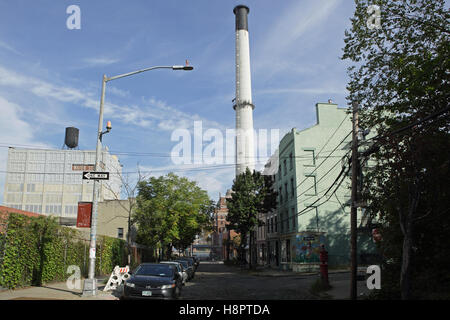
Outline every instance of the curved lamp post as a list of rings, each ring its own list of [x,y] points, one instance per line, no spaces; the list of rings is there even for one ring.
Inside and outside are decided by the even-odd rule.
[[[95,276],[95,260],[97,221],[98,208],[99,188],[99,184],[98,180],[94,180],[93,200],[91,224],[90,241],[89,260],[88,279],[84,280],[83,296],[91,296],[96,295],[96,290],[97,286]],[[183,70],[188,71],[193,70],[193,66],[188,65],[188,61],[186,59],[186,65],[160,66],[155,66],[127,73],[111,77],[103,75],[101,96],[99,118],[96,151],[96,158],[94,171],[98,171],[100,168],[101,146],[102,135],[112,130],[109,122],[107,131],[102,132],[103,114],[106,84],[109,81],[121,78],[156,69],[162,69]]]

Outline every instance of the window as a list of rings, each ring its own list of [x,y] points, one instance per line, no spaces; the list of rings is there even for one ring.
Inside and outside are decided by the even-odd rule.
[[[14,151],[11,155],[11,159],[14,160],[25,161],[26,159],[26,152],[22,152]]]
[[[281,219],[280,232],[283,233],[284,231],[284,214],[282,213],[280,213],[280,221]]]
[[[33,172],[43,172],[45,168],[45,163],[36,163],[32,162],[28,164],[28,171]]]
[[[42,194],[25,194],[25,202],[30,203],[41,203],[42,201]]]
[[[28,181],[33,182],[43,182],[44,180],[44,174],[36,173],[29,173],[27,179]]]
[[[294,179],[292,178],[290,179],[291,185],[291,197],[294,197],[294,192],[295,194],[294,187]]]
[[[279,178],[281,179],[282,174],[281,169],[281,163],[279,166],[279,171],[278,169],[279,173]]]
[[[17,172],[20,171],[25,171],[25,162],[10,162],[9,167],[9,171]]]
[[[285,184],[285,194],[286,202],[288,199],[288,187],[286,182]]]
[[[282,188],[281,186],[279,189],[280,204],[283,203]]]
[[[46,164],[46,172],[55,173],[60,172],[64,172],[64,163],[60,163],[52,162]]]
[[[68,205],[66,206],[65,207],[65,212],[66,216],[72,216],[77,214],[78,212],[78,206],[76,205]]]
[[[286,241],[286,254],[287,262],[290,262],[291,258],[291,254],[290,241],[288,238]]]
[[[61,207],[63,206],[59,205],[46,205],[46,213],[55,214],[61,214]]]
[[[293,168],[293,155],[291,152],[289,156],[290,164],[290,170],[294,169]]]
[[[292,230],[295,230],[296,228],[296,219],[297,221],[296,217],[295,208],[291,208],[292,220]]]
[[[41,213],[42,209],[42,205],[30,205],[29,208],[30,208],[29,211],[37,213]]]
[[[287,161],[285,158],[283,164],[284,162],[284,175],[286,175],[287,171]]]
[[[278,232],[278,227],[277,229],[278,224],[277,220],[278,220],[276,216],[275,217],[275,232]]]
[[[12,182],[23,182],[24,180],[24,174],[18,173],[13,173],[9,174],[8,180]]]
[[[118,228],[118,238],[121,238],[122,240],[123,236],[123,228]]]
[[[65,184],[78,184],[82,183],[82,174],[78,173],[74,173],[76,174],[66,174],[65,177]],[[76,189],[76,187],[73,188]]]
[[[288,209],[285,213],[285,226],[286,228],[285,227],[286,232],[289,232],[289,214]]]
[[[47,194],[46,197],[46,202],[49,203],[58,203],[62,202],[62,194]]]
[[[6,199],[7,203],[18,203],[22,202],[22,195],[20,194],[12,193],[8,193]]]

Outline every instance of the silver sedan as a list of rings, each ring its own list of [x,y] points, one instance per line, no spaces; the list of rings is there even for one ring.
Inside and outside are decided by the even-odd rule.
[[[188,280],[188,274],[186,270],[184,270],[183,266],[180,262],[174,261],[162,261],[161,264],[168,264],[175,265],[182,280],[182,284],[185,285],[185,284]]]

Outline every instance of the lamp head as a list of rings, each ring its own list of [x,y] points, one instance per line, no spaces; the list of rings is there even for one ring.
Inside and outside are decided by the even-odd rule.
[[[190,66],[188,60],[186,60],[186,64],[183,66],[172,66],[172,69],[175,70],[186,70],[188,71],[193,70],[193,66]]]

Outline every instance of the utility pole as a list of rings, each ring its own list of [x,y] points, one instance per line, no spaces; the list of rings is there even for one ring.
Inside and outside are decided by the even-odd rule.
[[[357,229],[357,190],[358,186],[357,182],[358,172],[358,109],[358,103],[354,102],[352,103],[353,110],[353,115],[352,122],[353,126],[352,139],[352,165],[351,202],[351,281],[350,300],[357,300]]]
[[[94,178],[93,202],[92,211],[92,217],[90,237],[89,262],[88,277],[84,282],[83,296],[95,296],[97,291],[97,279],[95,279],[96,248],[97,225],[98,205],[100,194],[99,180],[95,179]],[[105,97],[106,83],[113,80],[160,68],[176,70],[187,70],[185,71],[193,70],[193,67],[188,65],[188,61],[186,59],[186,66],[179,65],[169,66],[156,66],[143,69],[115,76],[109,77],[103,74],[100,104],[96,151],[95,169],[96,173],[100,168],[100,161],[102,145],[102,135],[110,131],[110,124],[107,125],[107,131],[102,132],[103,118],[103,114]]]
[[[97,217],[98,213],[99,184],[99,181],[95,179],[94,181],[93,200],[90,237],[89,262],[88,277],[89,278],[84,280],[83,296],[95,296],[97,289],[97,282],[95,278],[95,270],[96,248]],[[100,168],[100,162],[102,143],[101,144],[102,138],[103,112],[104,106],[105,94],[105,90],[107,79],[106,75],[103,75],[101,96],[99,118],[97,137],[95,166],[94,170],[97,172]]]

